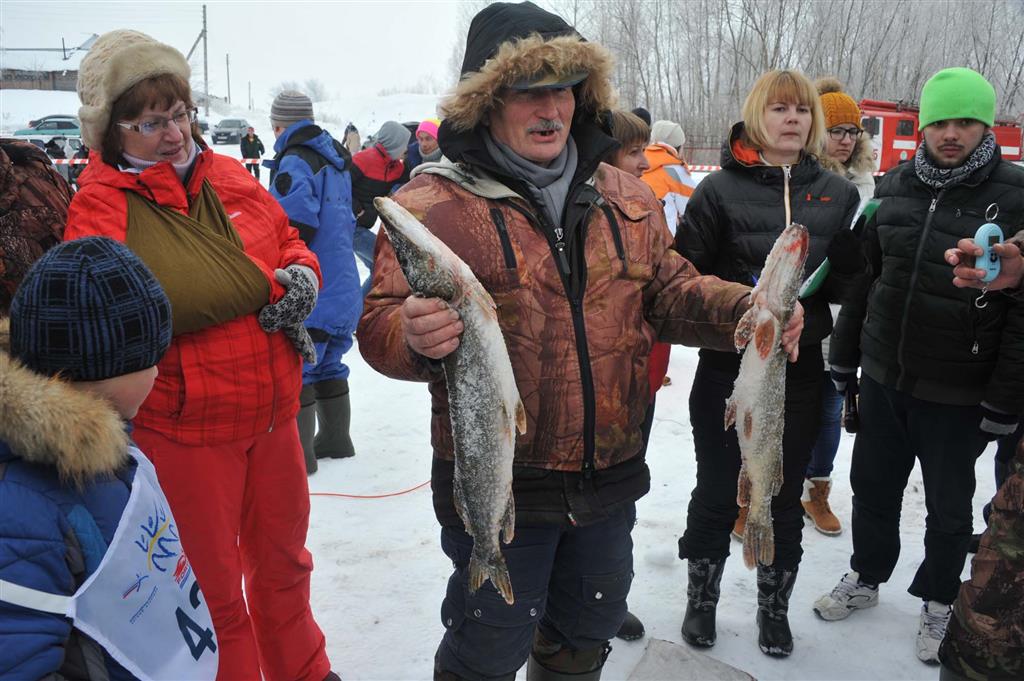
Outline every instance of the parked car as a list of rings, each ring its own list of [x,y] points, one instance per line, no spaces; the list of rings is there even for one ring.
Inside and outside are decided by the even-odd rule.
[[[65,115],[61,114],[59,115],[48,115],[28,122],[28,127],[33,129],[43,122],[53,120],[66,120],[74,122],[74,127],[80,127],[79,119],[75,116],[71,115]]]
[[[232,118],[222,120],[213,127],[212,136],[212,140],[214,144],[222,143],[238,143],[247,131],[249,124],[245,119]]]
[[[15,131],[14,136],[32,135],[35,136],[50,136],[59,135],[80,137],[80,132],[78,119],[71,117],[52,117],[48,120],[38,122],[37,126]]]

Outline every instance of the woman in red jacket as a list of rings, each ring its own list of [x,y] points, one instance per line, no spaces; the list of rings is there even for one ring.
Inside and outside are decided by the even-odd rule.
[[[310,513],[305,468],[296,426],[302,360],[313,347],[301,323],[316,302],[320,267],[274,199],[235,160],[207,150],[196,128],[187,61],[174,49],[136,31],[117,30],[100,37],[80,65],[78,86],[83,139],[93,152],[71,205],[65,239],[100,234],[126,243],[153,271],[171,299],[174,338],[160,365],[155,388],[135,418],[133,437],[154,462],[212,614],[220,653],[219,679],[333,679],[323,637],[308,606],[312,558],[304,546]]]

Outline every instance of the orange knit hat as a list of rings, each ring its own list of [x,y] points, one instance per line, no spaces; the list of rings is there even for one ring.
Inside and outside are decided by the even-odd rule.
[[[825,122],[825,128],[830,129],[840,125],[851,125],[861,128],[861,112],[856,102],[848,95],[842,91],[842,85],[838,80],[831,78],[818,79],[815,84],[819,94]]]

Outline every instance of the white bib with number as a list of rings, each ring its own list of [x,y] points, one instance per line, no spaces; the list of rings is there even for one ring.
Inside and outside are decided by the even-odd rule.
[[[138,466],[128,501],[110,544],[99,566],[71,597],[61,596],[23,587],[0,580],[0,600],[30,608],[64,615],[74,620],[75,626],[93,639],[130,672],[141,679],[154,681],[209,680],[215,679],[218,666],[217,646],[211,617],[190,564],[183,550],[168,503],[158,484],[155,469],[140,451],[133,447],[129,449]]]

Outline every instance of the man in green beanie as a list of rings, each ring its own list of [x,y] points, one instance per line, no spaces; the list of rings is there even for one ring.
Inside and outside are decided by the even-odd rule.
[[[832,591],[815,601],[814,611],[826,621],[844,619],[855,610],[879,604],[879,585],[890,578],[900,553],[899,523],[904,490],[916,460],[920,461],[927,512],[923,560],[908,591],[923,600],[916,643],[920,660],[935,665],[957,591],[973,527],[974,464],[988,442],[1014,431],[1024,406],[1024,304],[1006,295],[953,286],[944,252],[988,222],[996,222],[1009,237],[1024,223],[1024,170],[1003,160],[991,129],[995,116],[995,90],[982,75],[967,68],[949,68],[934,75],[922,88],[919,127],[923,141],[912,160],[885,174],[874,194],[880,205],[860,234],[875,277],[861,295],[844,304],[833,333],[829,360],[835,382],[855,382],[860,367],[860,428],[855,441],[851,465],[853,552],[849,571]]]

